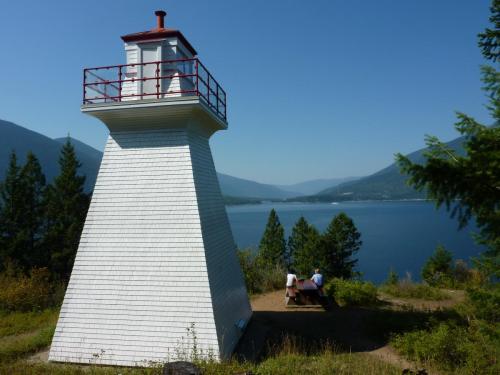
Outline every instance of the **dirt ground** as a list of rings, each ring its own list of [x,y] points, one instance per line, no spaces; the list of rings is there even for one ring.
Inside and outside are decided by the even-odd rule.
[[[283,341],[283,337],[294,337],[300,341],[300,347],[312,353],[322,350],[326,344],[342,351],[364,352],[402,368],[416,370],[417,366],[400,357],[388,344],[386,340],[374,338],[367,333],[367,327],[370,323],[370,318],[377,308],[341,308],[333,306],[325,310],[320,307],[315,308],[285,307],[285,291],[277,291],[260,295],[252,298],[251,302],[254,313],[251,321],[236,351],[238,357],[246,360],[255,361],[268,354]],[[392,309],[400,309],[409,306],[418,310],[434,310],[440,308],[450,307],[462,299],[463,295],[458,292],[450,300],[432,301],[393,299],[388,296],[382,296],[382,300]]]

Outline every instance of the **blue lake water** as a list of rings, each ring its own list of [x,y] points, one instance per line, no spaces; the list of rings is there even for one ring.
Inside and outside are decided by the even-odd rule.
[[[356,256],[359,260],[357,269],[363,273],[364,279],[378,283],[384,281],[391,267],[402,276],[409,271],[415,281],[420,279],[420,270],[426,260],[440,243],[453,252],[455,258],[467,260],[481,252],[481,247],[475,244],[471,236],[471,231],[478,231],[473,225],[458,231],[457,221],[450,218],[445,210],[436,210],[433,203],[421,201],[403,201],[401,202],[347,202],[334,204],[279,203],[234,206],[226,207],[235,240],[239,248],[253,247],[257,248],[268,218],[269,210],[275,208],[288,236],[295,222],[302,215],[320,230],[324,230],[334,216],[343,211],[350,216],[361,233],[363,244]]]

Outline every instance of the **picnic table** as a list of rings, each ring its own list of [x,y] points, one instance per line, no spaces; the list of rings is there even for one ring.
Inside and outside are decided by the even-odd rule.
[[[319,289],[314,282],[308,279],[299,279],[294,287],[287,287],[286,289],[285,302],[286,306],[319,306],[323,305],[324,299],[322,293]]]

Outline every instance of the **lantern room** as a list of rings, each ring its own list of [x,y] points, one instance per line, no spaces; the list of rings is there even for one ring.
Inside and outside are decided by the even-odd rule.
[[[226,94],[223,89],[197,57],[197,52],[180,31],[172,28],[165,28],[165,20],[166,12],[160,10],[155,12],[156,18],[156,27],[148,31],[128,34],[121,37],[124,43],[126,64],[84,69],[83,98],[84,106],[94,104],[143,100],[173,99],[185,97],[196,96],[213,112],[226,123]]]
[[[125,44],[126,59],[127,65],[124,73],[126,80],[122,88],[122,95],[126,96],[125,100],[136,100],[138,96],[127,96],[131,94],[140,94],[142,98],[156,97],[159,92],[161,97],[185,96],[194,93],[195,83],[193,79],[194,68],[193,59],[196,55],[196,51],[186,39],[179,30],[164,28],[164,18],[167,14],[163,11],[156,11],[157,21],[157,27],[149,31],[125,35],[121,37]]]

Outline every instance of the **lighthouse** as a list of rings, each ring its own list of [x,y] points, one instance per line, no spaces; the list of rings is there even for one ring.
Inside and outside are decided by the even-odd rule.
[[[165,11],[156,11],[157,24],[152,30],[121,36],[125,46],[126,64],[84,69],[82,112],[101,120],[110,131],[73,268],[50,350],[50,361],[131,366],[146,366],[170,361],[207,357],[221,359],[230,356],[250,319],[252,313],[222,197],[208,140],[216,131],[227,129],[226,92],[199,59],[194,48],[180,31],[165,26]]]

